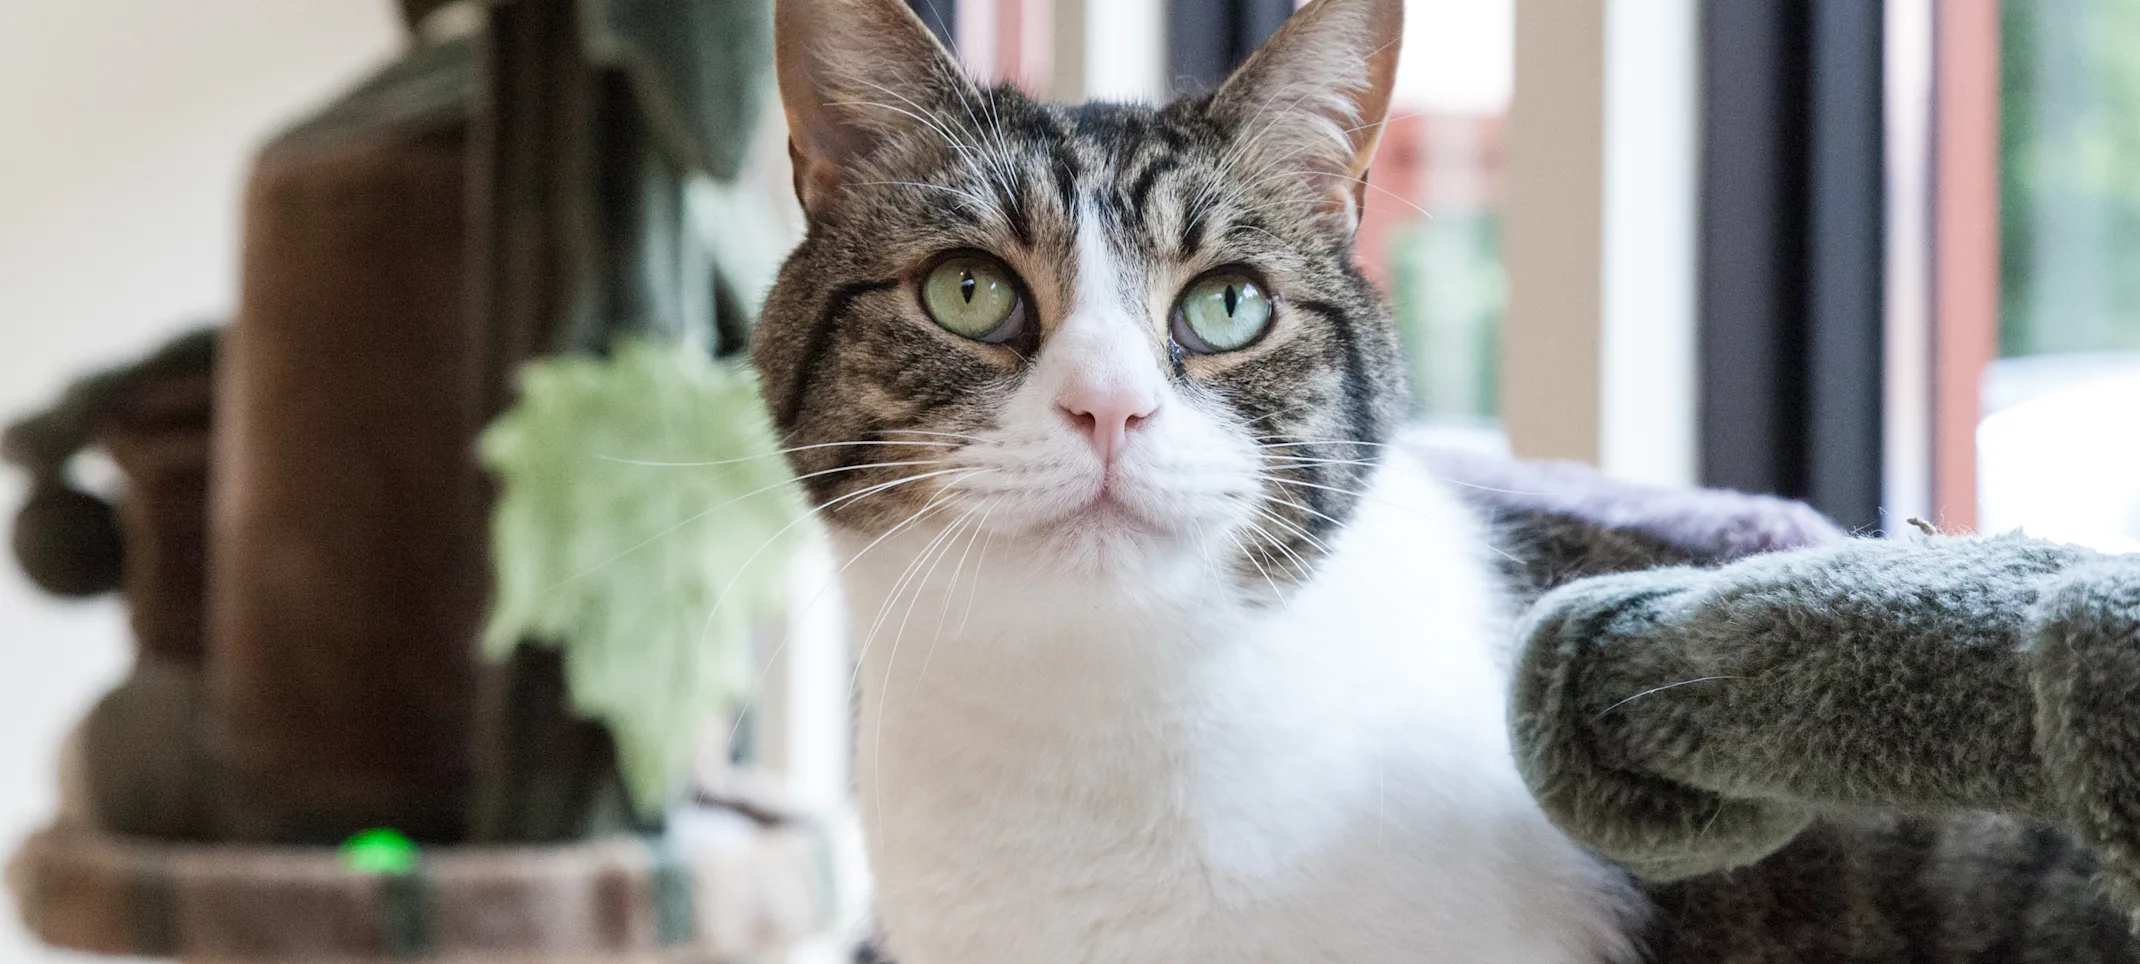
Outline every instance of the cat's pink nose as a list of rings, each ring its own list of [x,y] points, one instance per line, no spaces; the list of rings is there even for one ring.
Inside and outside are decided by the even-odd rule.
[[[1110,465],[1119,458],[1127,443],[1129,433],[1145,422],[1157,408],[1157,402],[1134,391],[1116,389],[1075,392],[1060,399],[1059,406],[1074,428],[1089,439],[1103,462]]]

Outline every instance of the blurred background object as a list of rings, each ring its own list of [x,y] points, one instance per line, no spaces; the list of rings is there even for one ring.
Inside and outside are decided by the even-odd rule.
[[[0,129],[9,132],[0,175],[0,344],[0,408],[10,419],[50,400],[76,374],[132,358],[197,319],[227,316],[235,290],[240,192],[250,157],[266,134],[374,67],[399,45],[401,27],[391,6],[367,0],[326,0],[298,5],[267,0],[208,0],[182,5],[98,0],[66,4],[11,3],[0,12]],[[7,670],[0,678],[0,832],[9,846],[50,818],[57,803],[55,775],[62,738],[96,697],[127,672],[132,653],[123,610],[109,602],[71,604],[46,600],[7,565],[0,575],[0,641]],[[0,959],[30,962],[78,958],[32,945],[12,912],[0,914]],[[0,473],[0,498],[17,505],[23,477]],[[79,467],[96,482],[109,471],[89,462]]]
[[[1959,532],[2012,530],[2131,550],[2140,509],[2129,421],[2140,339],[2130,187],[2140,163],[2140,106],[2130,74],[2140,45],[2140,5],[2126,0],[1889,0],[1867,4],[1614,0],[1568,8],[1516,3],[1516,93],[1509,117],[1501,422],[1516,453],[1590,460],[1623,477],[1711,484],[1802,498],[1859,533],[1896,532],[1915,516]]]
[[[22,920],[43,940],[68,949],[222,960],[781,958],[843,916],[835,811],[805,811],[726,777],[730,766],[761,766],[773,786],[806,755],[764,741],[796,730],[778,693],[756,705],[767,726],[726,726],[759,663],[756,635],[783,603],[787,551],[770,554],[761,587],[728,600],[715,559],[752,557],[766,529],[735,526],[682,499],[636,499],[626,533],[617,514],[566,513],[542,531],[492,518],[493,491],[524,495],[524,476],[479,465],[476,439],[519,401],[523,373],[567,356],[579,394],[656,389],[595,405],[639,414],[638,439],[673,460],[765,459],[773,441],[736,361],[775,252],[796,238],[770,100],[770,5],[764,0],[469,0],[410,14],[408,41],[367,76],[266,137],[247,176],[239,292],[231,323],[78,383],[7,432],[5,454],[32,482],[14,543],[23,568],[51,592],[78,597],[124,588],[138,648],[133,673],[99,700],[61,751],[57,817],[15,849],[7,874]],[[677,646],[597,622],[510,623],[484,659],[477,648],[498,572],[594,526],[609,541],[651,540],[698,523],[690,554],[665,553],[664,576],[699,590],[626,606],[609,574],[567,576],[575,593],[645,629],[670,612]],[[594,452],[566,450],[540,485],[588,503],[574,476],[605,464]],[[632,676],[681,698],[651,724],[617,696]],[[525,419],[516,451],[607,442]],[[117,467],[101,481],[76,477],[76,459],[94,449]],[[725,505],[717,472],[682,490]],[[687,439],[675,414],[720,422]]]
[[[2007,0],[2000,17],[1999,356],[1986,373],[1982,422],[1977,435],[1982,527],[1993,532],[2024,526],[2033,534],[2121,552],[2140,551],[2140,450],[2131,421],[2140,410],[2140,221],[2140,4],[2124,0],[2061,0],[2045,4]]]

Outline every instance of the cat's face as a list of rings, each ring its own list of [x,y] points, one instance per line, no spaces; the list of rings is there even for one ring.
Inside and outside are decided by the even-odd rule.
[[[1274,587],[1306,577],[1354,506],[1402,405],[1401,365],[1385,307],[1349,260],[1363,177],[1394,69],[1401,0],[1318,0],[1216,93],[1154,108],[1039,104],[1011,89],[973,87],[897,0],[778,0],[780,71],[809,236],[787,263],[766,305],[753,348],[768,403],[822,519],[864,537],[967,525],[1016,544],[1024,557],[1068,570],[1133,576],[1155,564],[1186,561]]]

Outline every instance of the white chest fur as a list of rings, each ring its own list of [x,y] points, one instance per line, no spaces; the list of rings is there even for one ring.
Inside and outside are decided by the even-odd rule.
[[[1393,458],[1315,578],[1277,609],[1237,607],[1209,578],[1159,576],[1115,588],[1056,584],[1008,559],[1008,549],[890,539],[852,565],[845,578],[857,636],[873,635],[860,659],[859,795],[890,953],[901,964],[1050,964],[1054,962],[1586,962],[1630,959],[1628,891],[1543,821],[1514,771],[1506,738],[1503,618],[1475,524],[1419,469]]]

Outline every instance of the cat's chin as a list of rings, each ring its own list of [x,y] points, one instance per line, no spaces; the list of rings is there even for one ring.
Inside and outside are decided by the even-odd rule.
[[[1094,578],[1133,577],[1192,554],[1197,543],[1194,526],[1176,520],[1157,518],[1128,502],[1103,495],[1078,508],[1029,528],[1024,535],[1035,553],[1062,570]]]
[[[1141,542],[1165,533],[1165,528],[1151,520],[1134,508],[1114,498],[1103,496],[1088,504],[1070,512],[1047,524],[1044,529],[1050,538],[1074,541],[1110,541]]]

